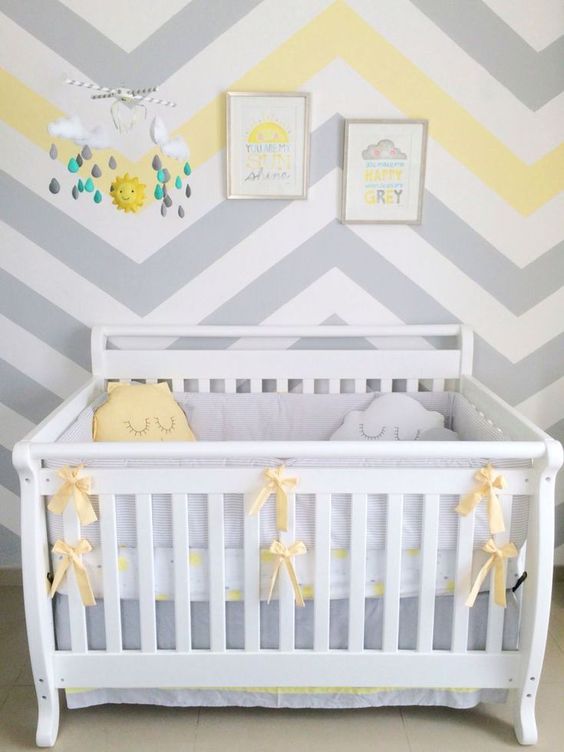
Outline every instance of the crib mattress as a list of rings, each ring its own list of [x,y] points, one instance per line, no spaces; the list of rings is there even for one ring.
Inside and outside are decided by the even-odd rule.
[[[504,702],[507,694],[505,690],[476,690],[465,688],[409,689],[382,687],[360,688],[220,688],[206,689],[188,686],[180,689],[161,688],[133,689],[92,689],[78,688],[66,690],[68,708],[77,708],[108,703],[133,703],[175,706],[217,706],[311,708],[350,708],[416,704],[467,708],[482,702]],[[449,650],[452,625],[452,596],[436,597],[433,649]],[[400,600],[399,649],[415,649],[417,617],[417,598],[409,597]],[[481,650],[485,647],[488,600],[488,595],[481,593],[470,614],[468,650]],[[330,622],[330,649],[346,649],[348,623],[348,600],[340,599],[331,601]],[[367,600],[365,616],[365,649],[380,649],[383,618],[382,600]],[[174,649],[174,603],[158,601],[156,610],[157,620],[157,641],[159,649]],[[140,649],[139,610],[136,600],[122,603],[122,628],[124,649]],[[209,604],[201,602],[191,605],[191,626],[194,649],[209,649]],[[243,603],[226,603],[227,649],[242,649],[244,636]],[[263,649],[276,648],[278,641],[278,604],[274,602],[269,605],[261,603],[261,645]],[[89,649],[105,649],[103,601],[86,611]],[[296,610],[296,649],[311,649],[313,642],[313,604],[307,601],[305,608]],[[58,594],[55,598],[55,618],[58,649],[70,649],[70,640],[67,598]],[[515,596],[509,591],[504,625],[503,650],[511,650],[517,646],[518,606]]]

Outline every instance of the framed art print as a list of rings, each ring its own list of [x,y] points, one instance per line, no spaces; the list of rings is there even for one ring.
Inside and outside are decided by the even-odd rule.
[[[302,199],[307,197],[309,149],[309,95],[304,93],[262,93],[228,92],[226,105],[227,117],[227,198],[268,199]]]
[[[347,223],[390,223],[419,224],[421,220],[427,137],[427,120],[346,120],[345,125],[344,158],[342,196],[342,222]]]

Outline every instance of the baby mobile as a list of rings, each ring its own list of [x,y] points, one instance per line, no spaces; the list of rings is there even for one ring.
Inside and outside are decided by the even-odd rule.
[[[68,160],[67,169],[73,180],[71,195],[77,201],[82,194],[91,194],[94,204],[100,204],[104,197],[98,181],[104,173],[95,158],[94,150],[107,148],[111,143],[102,126],[87,129],[76,115],[52,122],[48,126],[48,131],[54,137],[70,140],[82,149]],[[160,156],[155,154],[150,165],[155,174],[154,198],[160,202],[160,216],[165,217],[174,204],[176,196],[175,191],[181,191],[180,196],[191,197],[191,187],[187,180],[191,173],[191,167],[187,159],[189,154],[186,142],[180,136],[171,139],[162,119],[156,116],[150,125],[150,138],[163,155],[184,164],[174,174],[164,166]],[[120,133],[126,133],[131,130],[137,121],[142,110],[147,114],[146,103],[175,107],[174,102],[149,96],[157,87],[134,89],[101,87],[92,83],[66,79],[64,83],[100,92],[91,96],[92,99],[112,99],[111,114],[116,130]],[[136,176],[131,176],[126,172],[112,179],[109,190],[113,206],[125,213],[136,213],[145,203],[147,186]],[[58,194],[62,188],[59,182],[54,176],[49,183],[49,191],[53,194]],[[118,164],[113,155],[108,158],[107,167],[113,171],[117,170]],[[58,158],[58,147],[53,142],[48,153],[53,160]],[[177,214],[181,219],[185,216],[184,206],[177,200]]]

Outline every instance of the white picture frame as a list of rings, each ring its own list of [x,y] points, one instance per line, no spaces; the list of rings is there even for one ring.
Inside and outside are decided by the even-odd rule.
[[[228,92],[226,98],[227,155],[226,161],[227,177],[227,199],[307,199],[309,164],[309,94],[298,92]]]
[[[428,122],[424,120],[407,120],[351,119],[345,121],[344,155],[343,164],[341,220],[346,224],[421,224],[425,169]]]

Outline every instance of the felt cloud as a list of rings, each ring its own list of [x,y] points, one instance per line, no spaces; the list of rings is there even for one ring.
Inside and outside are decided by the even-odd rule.
[[[376,144],[371,144],[364,149],[362,153],[362,159],[406,159],[407,155],[397,148],[391,140],[387,139],[382,139]]]
[[[171,139],[162,119],[157,116],[153,119],[150,128],[150,135],[153,142],[159,146],[164,154],[172,158],[179,160],[185,160],[189,155],[189,150],[185,141],[180,137],[176,137]]]
[[[426,410],[418,401],[406,395],[398,393],[391,393],[375,398],[365,411],[352,411],[348,413],[339,429],[332,435],[331,440],[385,441],[402,440],[418,440],[424,432],[434,429],[444,427],[444,417],[440,413]]]
[[[70,140],[77,144],[82,146],[87,145],[95,149],[105,148],[111,145],[111,141],[104,128],[99,125],[89,130],[83,125],[78,116],[74,115],[69,118],[63,118],[48,124],[48,130],[50,135]]]

